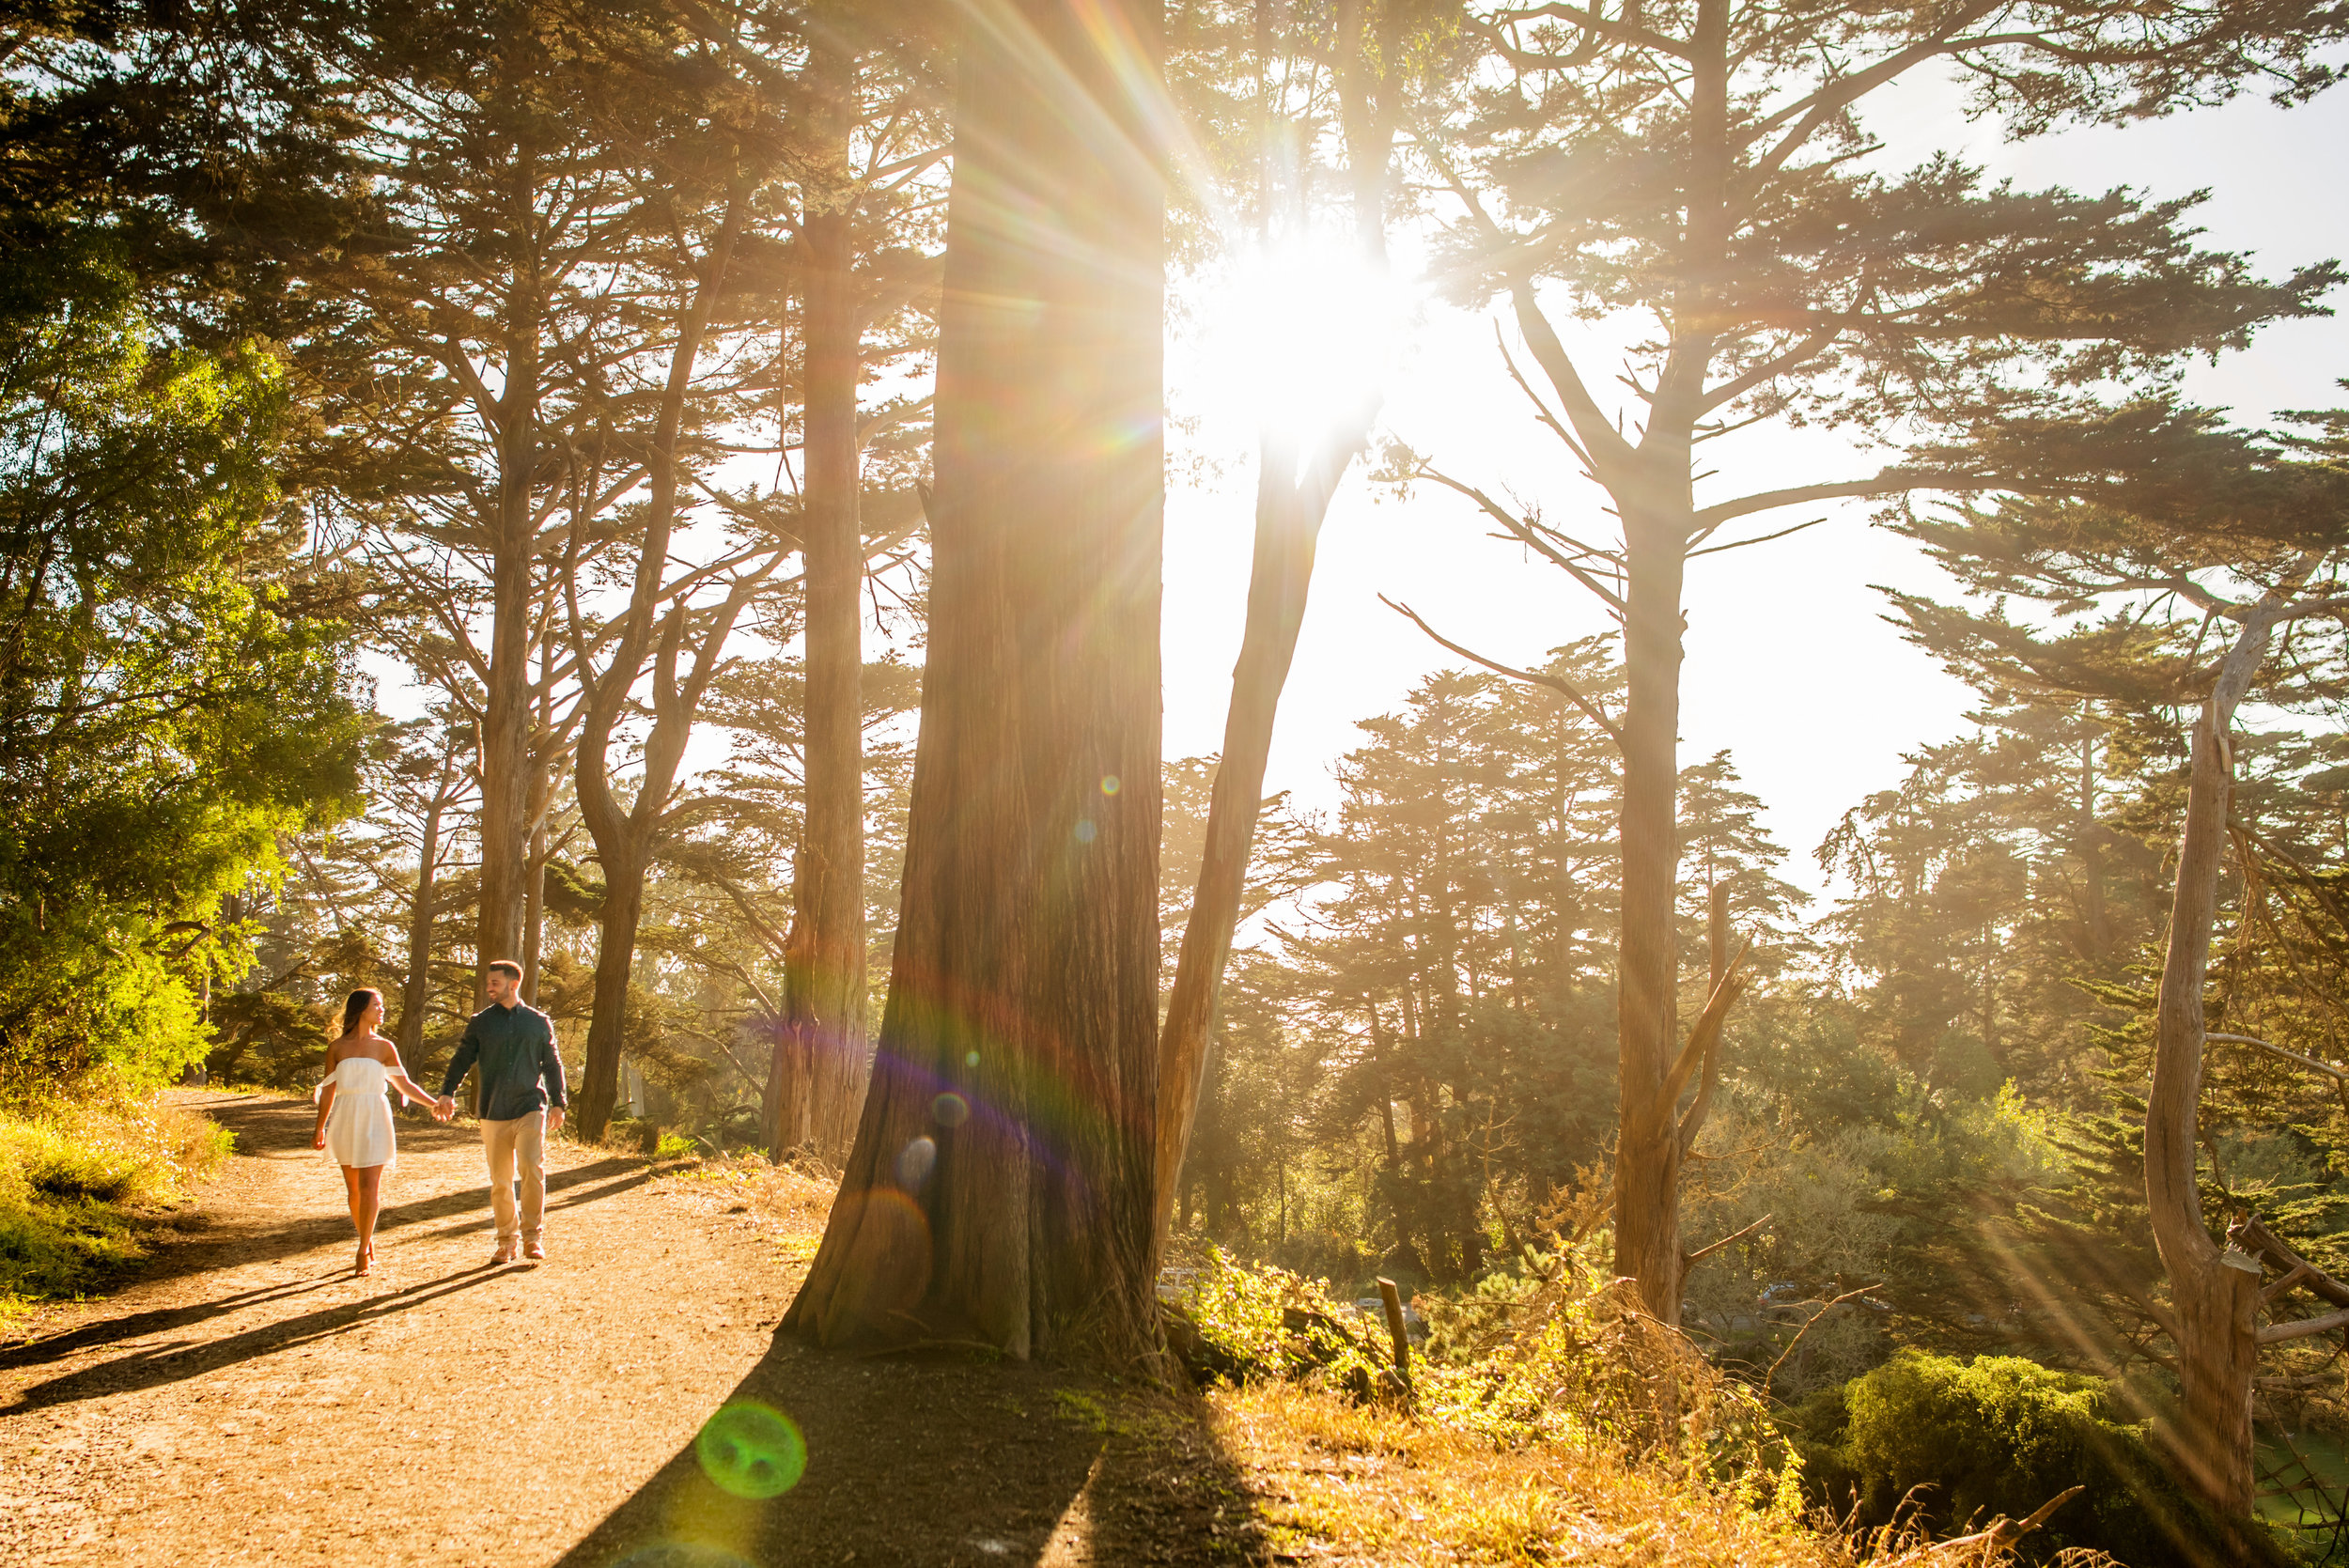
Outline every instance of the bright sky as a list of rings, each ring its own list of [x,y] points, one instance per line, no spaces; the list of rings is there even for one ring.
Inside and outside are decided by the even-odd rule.
[[[1803,886],[1824,885],[1810,852],[1847,808],[1901,777],[1903,751],[1961,733],[1969,693],[1886,625],[1876,584],[1947,593],[1949,582],[1905,541],[1866,524],[1864,505],[1792,538],[1693,563],[1688,585],[1682,761],[1728,748]],[[1336,803],[1331,761],[1360,742],[1357,720],[1395,709],[1422,675],[1454,660],[1377,602],[1378,593],[1409,603],[1454,640],[1520,665],[1568,639],[1608,629],[1598,605],[1556,570],[1485,536],[1469,503],[1428,486],[1399,503],[1356,472],[1331,507],[1267,783],[1310,809]],[[2128,129],[2078,132],[2015,147],[1961,116],[1954,93],[1927,82],[1906,88],[1874,121],[1895,166],[1950,147],[2024,186],[2134,187],[2159,197],[2210,190],[2201,215],[2211,245],[2249,252],[2267,276],[2349,252],[2349,88],[2292,112],[2253,101]],[[1252,518],[1251,391],[1290,373],[1263,360],[1260,320],[1241,331],[1180,342],[1170,364],[1174,413],[1201,420],[1189,442],[1224,465],[1218,475],[1170,496],[1166,566],[1166,745],[1169,757],[1217,752],[1243,615]],[[1488,318],[1431,307],[1405,348],[1407,372],[1391,383],[1383,427],[1455,475],[1536,505],[1558,527],[1615,537],[1598,498],[1506,379]],[[2349,373],[2349,318],[2274,327],[2248,352],[2191,372],[2189,394],[2254,423],[2279,408],[2331,407],[2349,400],[2333,383]],[[1709,448],[1721,474],[1699,498],[1873,473],[1880,460],[1835,438],[1770,431],[1724,440]],[[1746,532],[1758,535],[1833,509],[1772,513]],[[1585,379],[1605,381],[1616,365],[1599,338]]]

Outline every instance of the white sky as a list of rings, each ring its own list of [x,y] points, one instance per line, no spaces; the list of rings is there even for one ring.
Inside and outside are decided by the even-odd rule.
[[[1689,570],[1682,761],[1727,748],[1791,858],[1790,878],[1816,890],[1824,884],[1810,852],[1846,808],[1901,776],[1901,752],[1960,733],[1969,693],[1881,620],[1886,601],[1870,584],[1947,593],[1949,582],[1906,542],[1866,523],[1862,505],[1790,539],[1695,562]],[[1357,468],[1330,513],[1296,662],[1282,706],[1267,785],[1313,809],[1335,804],[1331,761],[1360,742],[1356,721],[1393,709],[1423,674],[1455,660],[1377,601],[1379,592],[1409,603],[1454,640],[1518,664],[1566,640],[1608,629],[1598,606],[1557,571],[1485,535],[1469,502],[1423,485],[1406,503],[1375,491]],[[1874,122],[1898,165],[1948,147],[2026,187],[2061,184],[2088,192],[2126,184],[2156,197],[2210,190],[2200,214],[2212,246],[2250,252],[2265,276],[2349,252],[2349,89],[2290,112],[2255,101],[2122,130],[2081,131],[2014,147],[1957,114],[1955,94],[1935,82],[1901,88]],[[1248,389],[1275,375],[1251,329],[1177,344],[1170,366],[1174,411],[1202,419],[1192,442],[1225,467],[1211,482],[1170,495],[1166,556],[1165,723],[1169,757],[1217,752],[1241,626],[1253,520]],[[1612,520],[1504,376],[1489,318],[1432,307],[1413,334],[1385,406],[1384,428],[1457,476],[1540,505],[1555,525],[1613,537]],[[2256,423],[2276,410],[2349,403],[2333,382],[2349,373],[2349,320],[2329,319],[2271,327],[2249,351],[2190,373],[2189,395]],[[1720,477],[1701,497],[1873,473],[1881,459],[1830,436],[1758,430],[1711,446]],[[1757,534],[1835,510],[1816,506],[1755,520]],[[1583,367],[1595,383],[1615,368],[1604,353]]]

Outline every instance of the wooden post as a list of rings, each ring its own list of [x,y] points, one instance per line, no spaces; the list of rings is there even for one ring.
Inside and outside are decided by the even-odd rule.
[[[1409,1344],[1398,1286],[1390,1279],[1381,1277],[1377,1280],[1392,1341],[1395,1373],[1407,1392],[1411,1391],[1412,1384],[1409,1361]]]

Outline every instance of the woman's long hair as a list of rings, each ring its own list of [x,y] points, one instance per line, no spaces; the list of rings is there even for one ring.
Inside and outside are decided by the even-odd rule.
[[[349,994],[343,1013],[343,1032],[347,1035],[353,1032],[370,1005],[381,1003],[381,992],[373,988],[359,988]]]

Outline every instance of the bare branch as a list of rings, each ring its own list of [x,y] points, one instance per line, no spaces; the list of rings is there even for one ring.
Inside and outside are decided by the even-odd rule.
[[[1706,1257],[1750,1235],[1770,1222],[1774,1218],[1774,1214],[1766,1214],[1749,1225],[1693,1251],[1684,1254],[1684,1265],[1692,1265]]]
[[[1818,525],[1828,520],[1823,518],[1814,520],[1766,535],[1690,551],[1688,558],[1690,559],[1776,540]]]
[[[1627,612],[1624,599],[1570,558],[1548,544],[1530,522],[1519,519],[1480,489],[1422,464],[1419,474],[1475,502],[1479,507],[1508,530],[1511,535],[1574,577],[1576,581],[1598,597],[1619,619]]]
[[[1540,673],[1525,671],[1490,660],[1441,636],[1410,608],[1380,596],[1380,601],[1410,620],[1437,644],[1488,670],[1511,679],[1557,691],[1582,711],[1619,749],[1625,744],[1620,730],[1591,699],[1562,679]]]

